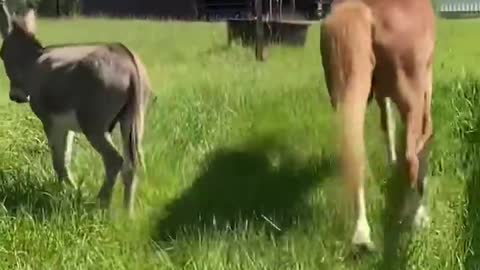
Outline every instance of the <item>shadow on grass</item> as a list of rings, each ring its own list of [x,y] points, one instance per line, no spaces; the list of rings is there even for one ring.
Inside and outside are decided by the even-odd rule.
[[[480,175],[480,167],[477,165],[472,165],[474,166],[469,173],[465,189],[465,198],[467,202],[465,214],[463,222],[464,222],[464,246],[466,255],[464,262],[464,269],[480,269],[480,256],[478,252],[480,249],[480,184],[477,177]],[[474,162],[479,159],[478,158],[473,160]]]
[[[221,43],[217,43],[213,45],[209,48],[198,53],[198,56],[202,56],[209,57],[214,56],[219,54],[223,54],[227,52],[231,49],[232,46],[226,43],[226,41],[225,40],[225,44]]]
[[[405,178],[395,175],[390,178],[387,184],[385,198],[386,202],[383,217],[383,228],[384,232],[383,247],[383,256],[381,261],[377,268],[382,270],[397,269],[397,270],[408,269],[408,251],[409,247],[412,242],[413,232],[410,230],[412,229],[413,217],[412,213],[402,220],[402,214],[409,199],[408,192],[405,182]],[[416,209],[416,207],[412,207],[412,209]]]
[[[480,145],[479,141],[480,135],[480,131],[476,128],[472,131],[471,128],[480,126],[480,118],[476,112],[471,115],[476,118],[471,120],[475,125],[461,127],[464,132],[463,136],[464,150],[463,166],[466,173],[465,197],[466,203],[466,208],[463,217],[463,232],[465,256],[464,265],[464,269],[480,269],[480,257],[479,253],[480,249],[480,184],[479,180],[480,172],[480,165],[477,163],[480,158]],[[480,98],[480,96],[476,96],[477,102]],[[471,103],[475,105],[479,103]],[[474,110],[479,110],[475,108]]]
[[[418,180],[422,196],[414,190],[410,188],[407,180],[408,178],[406,171],[407,166],[405,159],[400,159],[392,172],[386,186],[385,195],[386,202],[383,216],[384,232],[384,244],[383,257],[379,269],[408,269],[409,254],[408,251],[413,242],[414,230],[414,217],[419,206],[423,203],[428,201],[428,184],[426,183],[428,175],[428,161],[432,145],[432,141],[428,141],[418,156],[419,164],[419,173]],[[400,149],[405,149],[402,144]]]
[[[53,214],[64,212],[71,213],[71,211],[84,212],[89,211],[94,209],[94,205],[87,203],[80,191],[75,191],[66,189],[54,181],[44,181],[37,176],[27,172],[17,171],[11,172],[0,172],[0,211],[4,214],[15,216],[27,215],[37,220],[43,220],[47,219]]]
[[[312,215],[307,200],[307,193],[332,173],[333,164],[330,160],[311,157],[303,158],[283,145],[267,138],[259,142],[251,143],[235,148],[219,149],[209,154],[204,162],[203,167],[191,186],[166,207],[166,216],[160,219],[156,225],[153,237],[156,242],[175,240],[180,235],[190,232],[223,231],[234,230],[240,226],[261,225],[267,232],[277,235],[288,230],[297,220],[302,219],[302,224]]]

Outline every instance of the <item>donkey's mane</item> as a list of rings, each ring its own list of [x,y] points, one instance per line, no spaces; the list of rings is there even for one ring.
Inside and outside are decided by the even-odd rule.
[[[122,44],[119,42],[80,42],[76,43],[65,43],[53,44],[45,46],[44,49],[48,50],[49,49],[61,48],[65,47],[76,46],[98,46],[114,44]]]

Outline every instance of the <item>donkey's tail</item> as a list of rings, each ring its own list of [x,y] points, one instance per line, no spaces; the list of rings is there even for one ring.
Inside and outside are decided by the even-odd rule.
[[[365,167],[364,125],[367,102],[371,89],[372,72],[375,62],[372,45],[373,27],[373,17],[368,6],[359,1],[353,1],[339,4],[335,6],[330,14],[321,25],[321,49],[322,61],[327,87],[332,104],[337,113],[337,123],[340,133],[342,168],[343,176],[348,186],[357,192],[362,187]]]
[[[143,64],[137,55],[129,50],[128,50],[131,56],[135,66],[135,73],[132,77],[132,82],[130,88],[130,98],[127,104],[127,113],[130,120],[130,124],[128,152],[130,161],[135,168],[139,164],[144,170],[145,168],[143,157],[143,153],[141,145],[144,131],[144,126],[145,116],[150,96],[151,88],[147,72]]]

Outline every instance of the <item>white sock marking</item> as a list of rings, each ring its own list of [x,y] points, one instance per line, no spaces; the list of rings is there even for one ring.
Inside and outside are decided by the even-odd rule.
[[[355,232],[352,241],[355,244],[371,244],[371,240],[370,233],[371,229],[368,223],[366,211],[364,192],[363,187],[360,187],[358,191],[356,204],[357,218]]]

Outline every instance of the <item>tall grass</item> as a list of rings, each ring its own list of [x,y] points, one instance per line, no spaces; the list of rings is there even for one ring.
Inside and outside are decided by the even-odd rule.
[[[480,265],[478,199],[478,136],[479,73],[476,66],[480,50],[475,33],[480,20],[439,21],[435,72],[434,115],[435,140],[431,158],[429,198],[432,218],[432,225],[402,242],[393,261],[384,261],[381,253],[357,262],[348,256],[352,224],[345,211],[343,190],[337,174],[335,133],[320,63],[318,24],[311,27],[306,48],[269,48],[269,61],[262,63],[253,62],[253,51],[239,46],[226,47],[225,26],[221,24],[92,19],[62,20],[41,20],[38,35],[47,44],[83,41],[122,41],[139,53],[147,65],[159,101],[149,111],[145,143],[147,178],[141,180],[137,201],[137,215],[134,221],[125,220],[121,207],[121,182],[117,183],[114,205],[110,217],[101,215],[94,203],[103,175],[100,159],[80,135],[74,149],[73,173],[80,186],[79,191],[63,190],[56,186],[47,145],[38,121],[27,107],[9,103],[5,75],[0,76],[3,93],[0,99],[0,200],[0,269],[373,269],[477,269]],[[390,220],[384,215],[385,195],[392,173],[388,170],[383,136],[380,131],[378,109],[371,105],[367,120],[367,144],[369,161],[368,208],[375,241],[381,250],[385,243],[384,226]]]

